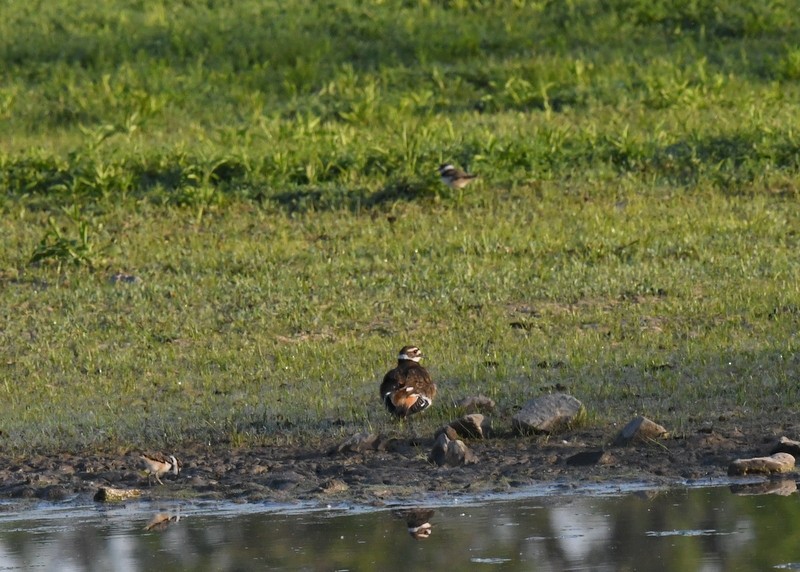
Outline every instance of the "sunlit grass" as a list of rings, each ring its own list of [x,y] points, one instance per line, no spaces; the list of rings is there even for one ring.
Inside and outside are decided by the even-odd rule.
[[[90,7],[70,2],[12,4],[0,27],[0,56],[8,72],[0,82],[0,214],[0,309],[2,446],[11,448],[172,444],[181,442],[282,443],[336,438],[360,429],[399,430],[379,407],[377,384],[404,343],[420,344],[440,389],[440,400],[418,423],[429,430],[456,414],[455,400],[479,392],[496,399],[500,428],[523,400],[563,386],[587,404],[590,422],[604,427],[640,412],[683,429],[708,418],[762,415],[778,420],[796,414],[800,310],[798,172],[797,13],[777,3],[631,2],[401,2],[381,5],[247,2],[206,5],[132,5],[108,0]],[[480,180],[459,194],[437,182],[435,167],[446,159],[481,174]],[[110,282],[117,271],[136,276],[139,282]]]
[[[627,207],[593,202],[564,211],[564,201],[536,201],[536,221],[522,226],[530,211],[497,201],[492,208],[402,204],[394,210],[395,221],[342,211],[290,216],[240,204],[218,210],[197,224],[185,209],[112,209],[104,215],[107,230],[128,221],[108,270],[32,267],[18,254],[5,261],[5,327],[7,434],[52,444],[55,437],[82,442],[226,439],[229,433],[267,440],[338,434],[385,422],[375,391],[398,346],[410,340],[423,346],[440,387],[440,406],[427,413],[423,425],[436,426],[454,413],[451,404],[464,395],[483,392],[496,400],[504,417],[523,401],[560,383],[586,402],[601,424],[621,420],[637,411],[664,419],[757,410],[793,399],[796,367],[797,271],[791,264],[790,220],[767,198],[718,199],[714,214],[703,212],[704,197],[682,199],[682,209],[697,216],[664,217],[663,207],[636,214],[637,197]],[[142,278],[140,284],[108,283],[109,276],[120,269]],[[35,235],[18,245],[21,255],[35,247]],[[758,223],[773,216],[786,222],[777,226]]]

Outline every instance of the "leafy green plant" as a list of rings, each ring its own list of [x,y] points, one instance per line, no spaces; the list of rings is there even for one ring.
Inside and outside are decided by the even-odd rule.
[[[30,264],[49,263],[56,263],[60,271],[62,265],[67,264],[77,266],[86,266],[93,270],[100,262],[100,251],[94,247],[91,226],[86,220],[73,220],[76,229],[76,236],[71,237],[66,235],[59,226],[54,217],[49,217],[48,222],[48,230],[34,250],[29,260]]]

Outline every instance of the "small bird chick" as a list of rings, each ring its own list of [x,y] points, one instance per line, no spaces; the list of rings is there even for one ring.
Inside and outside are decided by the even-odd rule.
[[[463,188],[479,176],[468,173],[458,169],[451,164],[446,163],[439,166],[438,171],[442,182],[452,189],[459,190]]]
[[[145,471],[148,473],[148,485],[151,485],[151,478],[155,478],[158,483],[164,485],[160,477],[171,471],[175,475],[179,475],[179,462],[174,455],[166,456],[159,454],[141,454],[140,458]]]

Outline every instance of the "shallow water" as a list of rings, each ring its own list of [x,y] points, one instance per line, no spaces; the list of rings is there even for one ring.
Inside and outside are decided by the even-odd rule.
[[[542,488],[500,498],[463,500],[455,497],[439,498],[424,505],[413,503],[427,512],[405,512],[398,506],[377,509],[342,505],[327,507],[216,503],[134,503],[124,506],[77,504],[0,505],[0,570],[371,570],[664,570],[687,571],[800,569],[800,504],[796,495],[736,495],[730,487],[636,490],[587,489],[568,492]],[[430,537],[415,540],[408,531],[408,520],[415,526],[430,523]],[[158,513],[164,521],[146,529]],[[788,481],[782,493],[794,490],[794,482]],[[756,489],[738,489],[735,493],[748,493]]]

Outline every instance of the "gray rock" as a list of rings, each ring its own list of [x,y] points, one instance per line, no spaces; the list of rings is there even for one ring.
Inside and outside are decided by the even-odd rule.
[[[495,406],[495,402],[491,398],[481,395],[476,396],[470,396],[463,398],[455,404],[458,407],[468,412],[490,412],[494,410]]]
[[[337,446],[330,451],[331,454],[345,452],[361,452],[369,450],[375,450],[378,448],[380,441],[380,436],[376,434],[371,434],[367,432],[361,432],[353,435]]]
[[[626,446],[633,443],[649,441],[668,437],[668,431],[662,426],[643,416],[638,416],[632,420],[622,429],[613,442],[613,446]]]
[[[449,466],[454,467],[479,462],[477,457],[461,440],[453,440],[448,437],[447,432],[444,431],[439,434],[429,455],[429,461],[439,466]]]
[[[762,457],[746,459],[737,459],[730,463],[728,470],[728,475],[766,474],[779,473],[785,473],[794,469],[795,465],[795,458],[791,455],[787,453],[777,453],[767,457]]]
[[[463,441],[459,440],[452,440],[448,443],[445,457],[445,461],[448,466],[458,466],[477,463],[479,458],[469,449]]]
[[[439,433],[435,440],[433,447],[427,459],[438,466],[443,466],[446,462],[446,456],[447,446],[451,441],[445,430],[444,432]]]
[[[523,405],[522,409],[513,416],[512,423],[514,430],[520,434],[535,433],[553,433],[565,428],[578,419],[585,411],[581,402],[572,396],[561,393],[555,393],[532,399]]]
[[[434,435],[434,439],[438,439],[441,434],[445,434],[451,440],[456,440],[459,436],[457,431],[450,425],[445,425],[436,430]]]
[[[450,423],[449,426],[462,438],[482,439],[486,437],[491,430],[491,420],[483,415],[478,413],[472,413],[464,416]]]
[[[781,453],[781,452],[790,454],[796,457],[800,456],[800,442],[792,440],[784,436],[782,436],[773,446],[769,454]]]
[[[385,435],[365,432],[361,432],[353,435],[338,445],[333,446],[328,452],[329,455],[334,455],[338,453],[349,452],[382,451],[391,451],[398,452],[403,450],[409,446],[409,439],[403,439],[391,438]]]
[[[139,497],[142,492],[140,489],[119,489],[111,487],[100,487],[97,491],[93,498],[96,502],[121,502]]]

